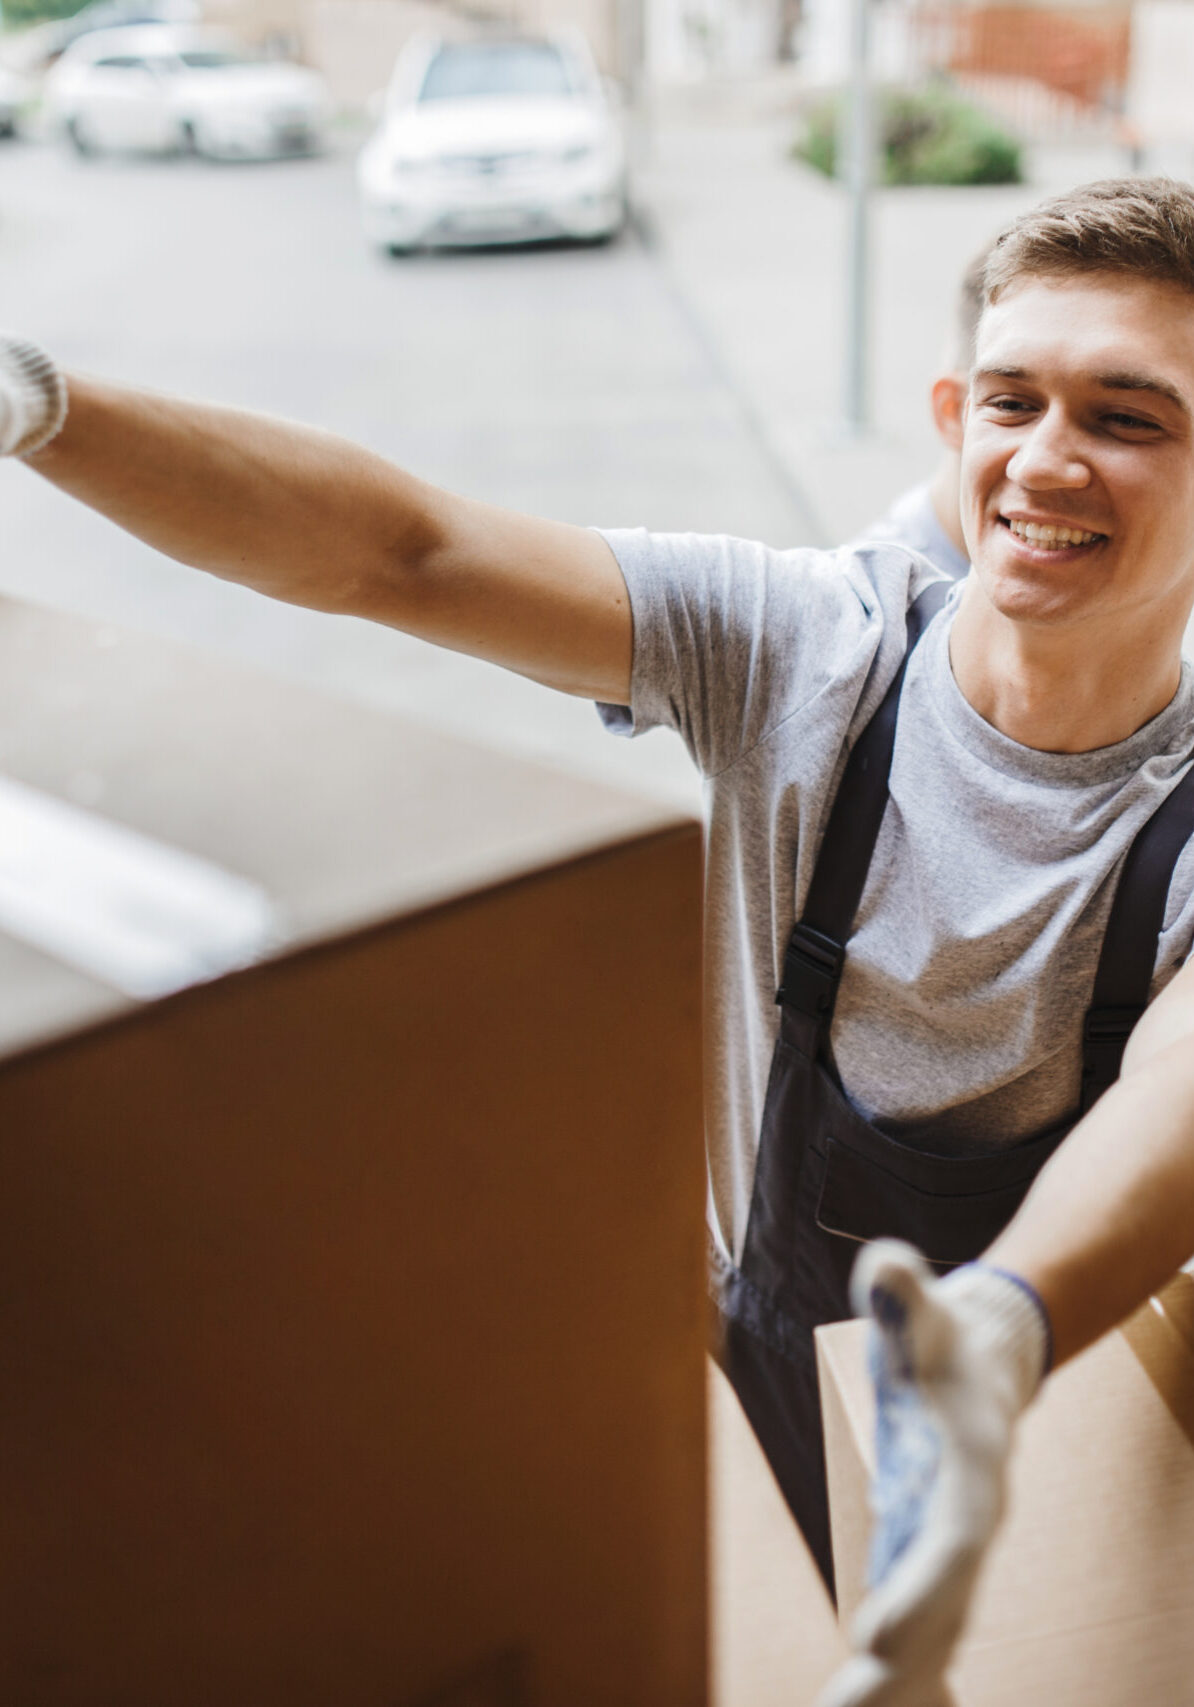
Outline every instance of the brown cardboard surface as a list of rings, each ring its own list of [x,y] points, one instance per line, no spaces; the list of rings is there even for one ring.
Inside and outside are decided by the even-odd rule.
[[[1194,1704],[1194,1624],[1189,1617],[1189,1585],[1194,1567],[1194,1450],[1190,1438],[1191,1354],[1155,1302],[1055,1374],[1020,1424],[1011,1469],[1009,1512],[988,1559],[954,1675],[956,1707],[1072,1707],[1097,1700],[1099,1707],[1130,1707],[1143,1701]],[[818,1331],[818,1350],[826,1423],[835,1558],[842,1587],[840,1612],[847,1619],[861,1594],[867,1527],[861,1519],[873,1449],[873,1402],[864,1366],[865,1326],[853,1322]],[[1179,1276],[1178,1297],[1190,1298]]]
[[[8,609],[0,626],[1,770],[65,794],[79,765],[101,776],[104,811],[262,880],[292,908],[296,939],[265,964],[140,1007],[114,1001],[98,1027],[88,982],[0,938],[0,1015],[23,979],[43,980],[44,1034],[13,1041],[0,1065],[0,1309],[5,1353],[0,1395],[0,1700],[28,1707],[431,1707],[703,1707],[706,1675],[703,1154],[699,1070],[700,829],[628,800],[134,639],[107,644],[66,619]],[[27,708],[8,669],[28,641]]]
[[[710,1440],[710,1522],[713,1703],[718,1707],[811,1707],[820,1688],[845,1657],[846,1647],[823,1583],[733,1390],[718,1367],[709,1363]]]
[[[870,1532],[869,1479],[874,1463],[874,1398],[865,1373],[865,1323],[849,1322],[816,1332],[816,1344],[828,1486],[838,1614],[844,1628],[863,1595]]]
[[[1122,1328],[1123,1336],[1177,1423],[1194,1445],[1194,1277],[1183,1270],[1153,1299]]]

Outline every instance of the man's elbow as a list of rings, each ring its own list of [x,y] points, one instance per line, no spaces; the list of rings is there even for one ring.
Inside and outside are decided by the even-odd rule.
[[[448,595],[450,546],[443,528],[433,516],[422,514],[404,516],[395,527],[381,531],[356,560],[346,562],[334,582],[336,611],[420,634],[435,626],[436,613]]]

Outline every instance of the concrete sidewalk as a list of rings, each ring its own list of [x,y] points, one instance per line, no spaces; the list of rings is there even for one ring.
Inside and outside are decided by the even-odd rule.
[[[1128,170],[1124,152],[1110,147],[1029,149],[1029,183],[1009,187],[884,189],[872,201],[872,429],[864,438],[847,438],[842,427],[848,203],[839,187],[788,156],[797,125],[799,86],[783,71],[766,80],[659,92],[651,100],[636,184],[640,226],[702,343],[734,394],[748,426],[779,470],[805,523],[804,538],[769,543],[837,545],[881,512],[896,494],[931,469],[937,453],[927,394],[950,331],[956,285],[969,259],[1016,214],[1055,189]]]

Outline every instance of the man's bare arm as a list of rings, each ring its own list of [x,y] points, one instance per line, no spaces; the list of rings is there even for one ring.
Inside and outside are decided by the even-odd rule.
[[[497,663],[573,694],[623,703],[629,695],[632,631],[626,587],[612,554],[600,536],[581,528],[531,518],[448,494],[341,438],[263,416],[147,394],[80,377],[70,378],[67,421],[59,434],[26,461],[38,474],[156,548],[188,564],[285,601],[377,621]]]
[[[937,1280],[913,1248],[883,1239],[863,1248],[852,1278],[856,1307],[874,1317],[871,1359],[879,1416],[871,1589],[851,1624],[855,1653],[830,1682],[817,1707],[911,1707],[946,1699],[945,1673],[967,1616],[982,1561],[1005,1506],[1007,1468],[1017,1420],[1045,1374],[1050,1327],[1057,1366],[1125,1319],[1194,1254],[1194,963],[1185,967],[1140,1020],[1129,1043],[1120,1078],[1060,1146],[1013,1221],[982,1259]]]
[[[1022,1276],[1038,1291],[1051,1317],[1056,1365],[1077,1353],[1122,1321],[1194,1254],[1194,963],[1187,964],[1139,1021],[1126,1050],[1121,1077],[1066,1139],[1034,1185],[1019,1213],[983,1259]]]

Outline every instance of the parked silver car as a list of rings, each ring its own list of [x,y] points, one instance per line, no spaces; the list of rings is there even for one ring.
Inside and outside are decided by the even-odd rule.
[[[399,59],[385,97],[381,123],[358,159],[358,182],[364,231],[370,241],[398,253],[423,245],[514,243],[549,237],[601,240],[618,232],[626,214],[626,167],[618,103],[579,36],[489,38],[466,43],[429,40],[412,43]]]
[[[89,32],[71,43],[46,78],[45,101],[50,122],[81,152],[189,150],[216,158],[264,158],[312,150],[322,144],[331,104],[323,78],[304,66],[254,58],[229,36],[197,26],[159,23]]]

